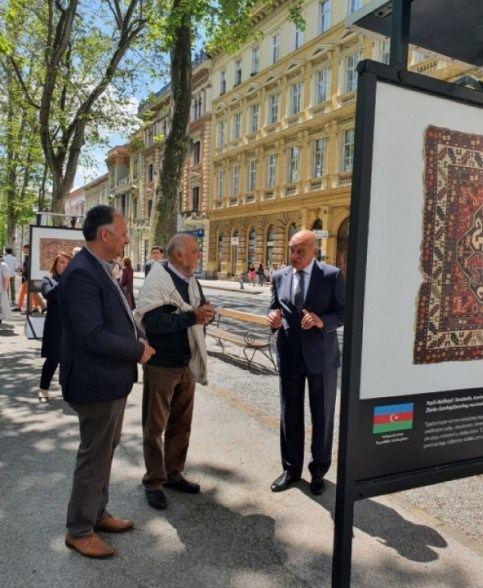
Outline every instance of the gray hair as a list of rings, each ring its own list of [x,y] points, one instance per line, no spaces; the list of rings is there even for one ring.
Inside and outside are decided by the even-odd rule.
[[[184,251],[186,247],[186,243],[188,239],[193,239],[190,235],[183,233],[178,233],[171,238],[166,248],[168,259],[171,260],[177,251]]]

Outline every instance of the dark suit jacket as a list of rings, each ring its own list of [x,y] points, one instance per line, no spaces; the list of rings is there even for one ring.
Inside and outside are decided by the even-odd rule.
[[[58,291],[58,284],[52,280],[49,276],[45,276],[42,281],[41,292],[47,303],[47,312],[44,325],[41,352],[41,357],[48,358],[59,361],[60,353],[62,329],[62,325],[58,307],[57,295]]]
[[[127,396],[137,378],[137,360],[141,357],[143,350],[118,290],[98,261],[85,248],[74,257],[63,273],[58,289],[58,302],[63,325],[63,334],[60,369],[60,380],[64,398],[70,402],[84,404],[118,399]]]
[[[292,301],[292,286],[293,270],[291,266],[273,274],[272,287],[271,309],[281,309],[283,322],[277,336],[278,364],[280,374],[293,374],[299,371],[303,361],[310,374],[322,373],[328,370],[336,370],[340,364],[340,355],[336,329],[343,325],[345,301],[345,287],[340,269],[315,260],[303,308],[318,315],[324,323],[324,329],[314,328],[303,330],[300,325],[300,318]]]

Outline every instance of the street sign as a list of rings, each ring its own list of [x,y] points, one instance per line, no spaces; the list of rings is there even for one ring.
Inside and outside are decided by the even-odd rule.
[[[203,238],[204,236],[204,229],[195,229],[191,230],[188,230],[182,231],[182,233],[191,235],[192,236],[196,238]]]
[[[313,230],[313,232],[315,235],[317,239],[327,238],[329,236],[329,232],[326,230]]]

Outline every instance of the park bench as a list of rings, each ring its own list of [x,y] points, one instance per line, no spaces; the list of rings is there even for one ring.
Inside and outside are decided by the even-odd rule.
[[[273,334],[267,323],[266,316],[249,313],[232,309],[222,308],[216,308],[216,320],[207,328],[207,334],[216,339],[225,354],[225,342],[241,346],[248,365],[250,367],[256,352],[260,352],[271,361],[276,370],[276,366],[271,349],[272,336]],[[227,319],[254,326],[265,327],[262,333],[249,330],[243,334],[239,334],[224,328],[223,319]]]

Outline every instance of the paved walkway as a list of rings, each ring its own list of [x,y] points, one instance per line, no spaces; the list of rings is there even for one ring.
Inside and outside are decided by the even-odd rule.
[[[120,554],[110,561],[88,561],[63,546],[63,526],[78,438],[76,418],[61,398],[58,387],[54,387],[54,400],[48,405],[39,405],[35,397],[41,363],[38,353],[40,343],[25,340],[21,318],[16,316],[14,329],[2,324],[0,331],[0,463],[2,478],[0,510],[0,583],[6,587],[43,586],[117,586],[230,587],[329,586],[333,539],[334,468],[330,471],[328,489],[322,497],[311,496],[306,482],[280,495],[271,494],[268,483],[280,473],[277,428],[243,407],[235,398],[212,386],[198,388],[187,474],[202,484],[202,494],[193,497],[169,492],[169,509],[163,512],[153,511],[145,502],[140,482],[143,471],[141,444],[141,385],[136,385],[128,403],[122,440],[114,461],[110,503],[113,513],[134,518],[137,528],[129,534],[109,538]],[[354,534],[353,587],[441,586],[466,588],[482,586],[481,577],[482,555],[448,531],[436,528],[434,521],[385,497],[357,504]]]

